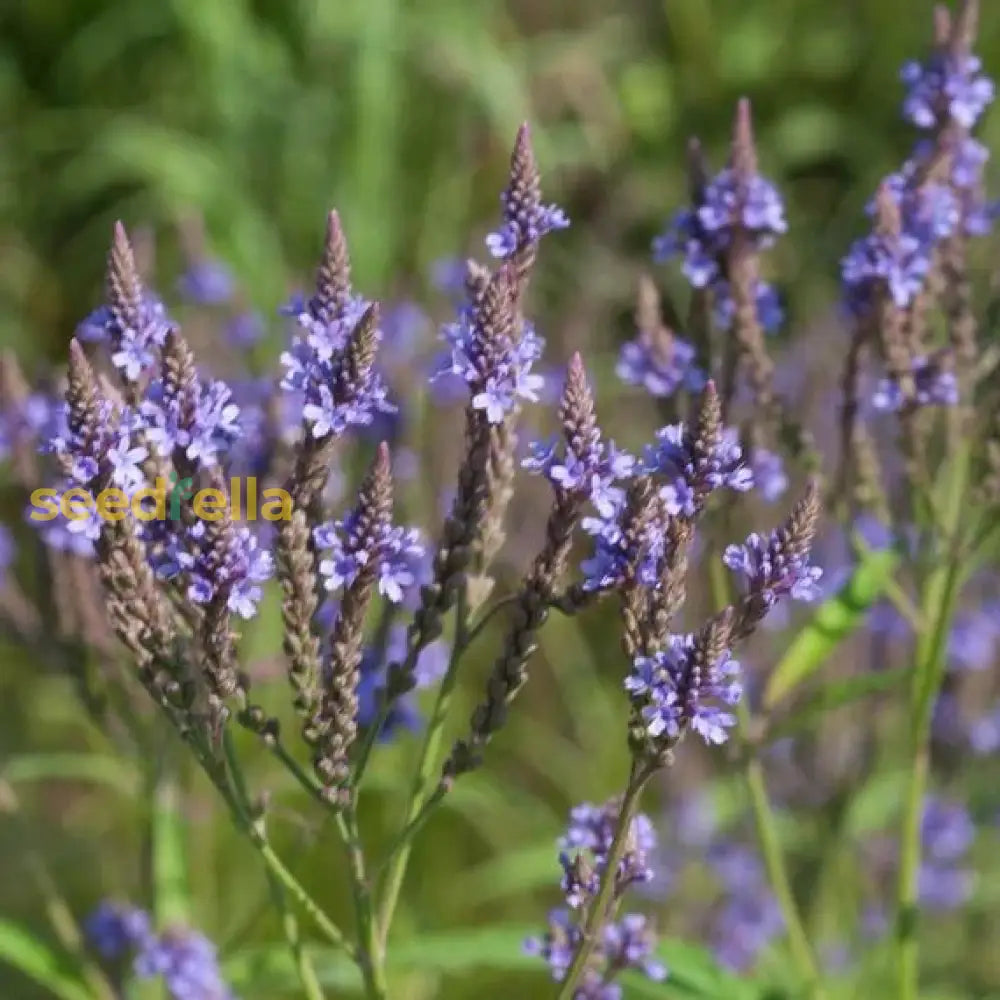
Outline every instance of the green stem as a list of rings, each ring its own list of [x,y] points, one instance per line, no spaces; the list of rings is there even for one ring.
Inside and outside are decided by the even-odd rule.
[[[341,931],[287,868],[268,842],[262,826],[254,822],[249,811],[249,800],[241,768],[233,745],[231,732],[228,726],[223,728],[223,751],[233,783],[233,788],[218,780],[218,775],[209,774],[229,806],[234,820],[239,830],[244,833],[260,855],[269,872],[309,916],[316,926],[332,944],[344,950],[360,966],[358,952]]]
[[[308,955],[303,946],[297,919],[288,905],[286,888],[273,870],[268,866],[266,874],[272,899],[281,919],[282,928],[298,972],[307,1000],[324,1000],[323,993]],[[232,735],[227,726],[224,732],[224,751],[233,783],[234,803],[238,808],[240,821],[260,837],[264,838],[264,828],[262,820],[254,822],[252,818],[252,809],[245,778],[233,745]]]
[[[385,1000],[387,992],[384,970],[384,949],[375,918],[371,892],[371,884],[367,875],[364,856],[357,823],[356,804],[352,801],[343,814],[337,817],[337,824],[346,848],[351,875],[360,942],[358,958],[365,984],[367,996],[372,1000]]]
[[[900,835],[900,865],[897,890],[897,923],[896,927],[898,1000],[917,1000],[919,989],[918,893],[921,852],[921,821],[930,768],[930,732],[935,698],[944,676],[944,653],[960,585],[962,555],[958,535],[961,526],[970,460],[970,448],[967,443],[958,452],[945,484],[944,536],[949,540],[949,557],[934,563],[923,583],[921,608],[923,621],[934,624],[918,636],[911,700],[911,765]]]
[[[744,778],[747,784],[759,847],[763,857],[771,888],[780,907],[793,959],[812,996],[819,999],[823,996],[817,964],[803,918],[794,896],[774,814],[769,801],[763,768],[752,749],[744,761]],[[714,606],[720,610],[729,605],[729,583],[723,563],[716,553],[709,553],[709,580]],[[753,728],[750,710],[742,700],[736,708],[742,734],[749,734]]]
[[[572,1000],[597,940],[597,935],[603,926],[615,901],[615,891],[618,869],[628,843],[632,822],[637,811],[641,794],[653,771],[633,761],[628,783],[621,805],[614,836],[601,876],[597,894],[587,909],[581,928],[581,936],[569,968],[557,995],[557,1000]]]
[[[772,890],[781,910],[792,955],[803,979],[808,983],[811,996],[822,997],[819,973],[808,935],[792,891],[773,811],[770,806],[762,764],[752,755],[745,764],[745,778],[748,788],[759,846]],[[746,727],[749,715],[745,710],[741,713],[741,723]]]
[[[429,802],[428,788],[439,765],[439,758],[445,723],[451,703],[458,676],[458,666],[469,639],[466,620],[468,601],[464,586],[459,591],[456,603],[456,632],[448,667],[441,683],[423,742],[408,800],[403,829],[414,834],[422,823],[425,804]],[[398,848],[388,861],[378,920],[378,930],[382,944],[386,942],[407,869],[412,848],[412,836],[401,836],[397,842]]]
[[[281,918],[282,930],[291,953],[307,1000],[326,1000],[311,961],[302,941],[298,922],[294,913],[288,905],[286,890],[269,869],[267,876],[273,902]]]

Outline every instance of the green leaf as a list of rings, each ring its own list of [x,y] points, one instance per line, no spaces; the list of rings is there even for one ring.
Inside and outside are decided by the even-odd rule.
[[[0,919],[0,961],[16,969],[25,976],[46,989],[59,1000],[92,1000],[91,994],[83,984],[66,971],[64,964],[59,955],[46,943],[19,925]]]
[[[190,911],[185,850],[184,823],[181,815],[179,790],[173,780],[162,777],[153,790],[151,823],[153,888],[157,923],[163,926],[187,923]]]
[[[913,673],[909,666],[834,680],[815,691],[790,715],[768,730],[769,738],[776,739],[812,726],[817,718],[833,710],[847,706],[872,695],[892,690],[906,681]]]
[[[84,781],[107,786],[129,796],[137,794],[138,776],[134,767],[130,762],[115,756],[93,753],[27,753],[11,757],[0,769],[0,777],[12,784],[38,782],[51,780]]]
[[[470,906],[496,902],[512,895],[520,895],[553,885],[558,876],[559,868],[557,858],[558,850],[555,839],[551,837],[541,843],[516,850],[506,850],[468,872],[456,878],[452,891],[462,903]]]
[[[627,996],[631,997],[672,998],[700,998],[704,1000],[752,1000],[762,992],[749,980],[735,977],[721,968],[709,952],[703,947],[675,940],[661,942],[656,955],[668,968],[668,976],[661,984],[637,973],[631,973],[622,978],[628,986]]]
[[[507,926],[442,931],[392,943],[388,952],[389,973],[423,972],[439,974],[458,974],[486,968],[502,971],[537,971],[540,977],[546,973],[538,958],[524,953],[523,941],[539,931],[539,927]],[[666,982],[656,983],[636,974],[626,978],[629,997],[696,998],[703,1000],[753,1000],[761,992],[752,982],[732,976],[720,968],[704,948],[678,941],[666,941],[658,950],[658,956],[670,970]],[[241,951],[226,964],[226,975],[241,995],[271,996],[277,990],[296,988],[297,974],[286,949],[276,946]],[[356,968],[340,952],[317,948],[309,953],[322,985],[346,991],[359,991],[361,984]]]
[[[891,550],[878,550],[865,553],[852,575],[836,595],[820,605],[812,619],[796,637],[770,677],[764,696],[764,708],[771,708],[814,673],[825,661],[838,645],[858,629],[868,611],[881,596],[899,561],[899,555]]]

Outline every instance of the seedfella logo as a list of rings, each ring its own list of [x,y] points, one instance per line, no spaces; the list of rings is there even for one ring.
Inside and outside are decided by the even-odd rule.
[[[153,486],[146,486],[129,493],[115,486],[101,491],[96,496],[82,488],[71,488],[61,493],[53,488],[37,489],[31,495],[30,519],[37,521],[49,521],[61,516],[69,521],[88,520],[96,514],[99,518],[112,522],[122,521],[130,515],[138,521],[181,520],[184,509],[189,509],[198,520],[219,521],[228,515],[233,521],[262,519],[271,522],[291,519],[292,499],[286,490],[274,487],[265,488],[258,498],[258,484],[255,478],[242,479],[235,477],[229,481],[229,496],[221,489],[210,487],[195,491],[191,477],[179,479],[173,473],[169,480],[158,476]]]

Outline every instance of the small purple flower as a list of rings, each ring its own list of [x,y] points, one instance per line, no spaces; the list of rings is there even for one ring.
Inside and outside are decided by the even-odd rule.
[[[702,454],[691,430],[681,423],[665,426],[656,433],[657,443],[645,449],[642,462],[643,471],[666,477],[669,481],[660,491],[670,515],[692,517],[700,513],[709,495],[716,490],[726,488],[741,492],[749,491],[754,484],[752,471],[744,462],[736,431],[731,429],[724,430],[710,454]]]
[[[903,116],[919,129],[932,129],[940,127],[951,120],[965,128],[972,128],[994,97],[993,81],[981,73],[981,62],[977,57],[967,54],[954,55],[938,50],[923,64],[913,61],[906,63],[901,72],[901,79],[908,89],[903,104]]]
[[[954,622],[948,639],[948,653],[951,663],[957,668],[964,671],[981,671],[990,668],[995,661],[997,642],[1000,627],[988,611],[962,612]]]
[[[931,264],[931,247],[914,235],[905,231],[895,236],[875,233],[855,241],[842,261],[841,272],[847,308],[854,316],[862,316],[870,309],[875,299],[876,289],[884,283],[897,307],[906,308],[923,287]]]
[[[342,520],[321,525],[313,530],[316,546],[326,554],[320,561],[319,572],[325,579],[325,589],[332,591],[351,586],[362,566],[367,566],[375,560],[379,592],[392,603],[401,603],[406,590],[414,584],[413,567],[425,549],[416,530],[379,524],[376,528],[376,537],[369,537],[370,525],[360,521],[359,510],[355,510]]]
[[[296,296],[281,312],[294,318],[300,332],[289,349],[280,356],[286,371],[280,386],[289,392],[302,394],[302,416],[313,438],[340,437],[351,427],[371,425],[377,414],[395,412],[395,407],[389,400],[385,382],[374,366],[375,347],[382,339],[382,331],[365,320],[371,304],[359,296],[350,295],[337,304],[328,303],[317,294],[308,300]]]
[[[618,484],[631,476],[635,466],[635,457],[617,449],[613,441],[603,442],[599,430],[595,426],[589,438],[575,436],[560,447],[556,441],[546,444],[534,442],[529,446],[529,455],[521,462],[524,468],[547,477],[557,492],[587,496],[602,517],[611,517],[624,500],[624,491]]]
[[[559,860],[563,870],[562,887],[570,908],[576,909],[595,893],[611,849],[618,817],[618,801],[612,800],[602,806],[584,803],[573,808],[565,835],[559,841]],[[639,814],[632,820],[626,849],[616,874],[616,888],[621,891],[633,884],[649,882],[655,877],[650,861],[656,849],[656,839],[652,823],[644,814]]]
[[[570,226],[569,220],[564,211],[554,204],[544,205],[541,200],[538,171],[534,158],[527,124],[519,129],[513,152],[507,186],[501,195],[502,217],[501,227],[486,238],[486,246],[495,258],[505,259],[535,247],[544,235]]]
[[[229,268],[219,260],[206,257],[194,261],[178,281],[178,290],[182,296],[197,305],[221,305],[230,301],[235,292],[235,280]]]
[[[246,350],[253,347],[263,339],[266,333],[266,329],[263,319],[259,313],[251,311],[242,311],[235,316],[225,325],[225,339],[232,347],[242,350]]]
[[[216,948],[206,937],[194,931],[179,928],[166,931],[148,943],[136,958],[135,971],[139,978],[146,979],[161,977],[171,1000],[234,1000],[233,995],[222,979]]]
[[[716,918],[712,932],[713,950],[720,963],[733,971],[742,972],[750,968],[763,950],[783,932],[784,922],[780,907],[772,893],[762,886],[753,891],[739,894],[727,900]]]
[[[766,332],[771,333],[779,329],[784,321],[784,313],[777,290],[771,284],[758,280],[755,291],[757,319]],[[713,293],[714,303],[713,314],[716,325],[721,329],[730,330],[735,318],[735,303],[731,294],[728,282],[721,278],[713,284]]]
[[[926,857],[935,862],[954,862],[966,854],[975,839],[975,827],[969,813],[962,805],[935,797],[930,797],[925,801],[921,824],[921,837]]]
[[[780,532],[774,530],[768,539],[756,533],[749,534],[744,545],[728,545],[722,558],[728,568],[742,577],[750,593],[760,595],[769,609],[782,597],[788,595],[794,600],[809,602],[821,597],[818,584],[823,572],[821,568],[809,565],[808,555],[789,552]]]
[[[638,657],[623,685],[639,709],[648,734],[655,739],[676,741],[689,726],[708,744],[722,744],[728,739],[728,729],[735,725],[736,717],[727,709],[737,704],[742,694],[739,663],[726,651],[712,664],[701,663],[695,635],[670,635],[664,648],[650,657]]]
[[[148,397],[140,406],[140,422],[148,441],[154,445],[161,456],[170,457],[178,448],[190,460],[206,469],[217,464],[219,453],[228,449],[242,434],[239,406],[233,401],[231,388],[223,382],[215,381],[205,384],[198,380],[191,386],[174,387],[156,379],[149,388]]]
[[[783,496],[788,487],[788,478],[785,472],[783,460],[779,454],[763,448],[756,448],[752,453],[750,465],[754,482],[766,502],[771,503]]]
[[[959,396],[957,382],[952,372],[944,370],[932,360],[921,355],[913,359],[912,368],[914,383],[914,394],[911,401],[913,405],[920,407],[933,406],[952,406],[957,404]],[[880,380],[872,397],[872,405],[877,410],[885,412],[898,412],[908,402],[897,379],[890,377]]]
[[[162,578],[169,578],[186,572],[188,598],[196,604],[207,604],[219,594],[226,594],[226,603],[229,611],[245,619],[253,618],[263,594],[262,584],[272,576],[274,567],[272,554],[260,546],[258,539],[244,523],[232,522],[224,536],[224,550],[220,552],[213,543],[213,533],[208,530],[205,521],[196,521],[179,536],[168,528],[164,532],[167,537],[165,550],[155,558],[154,567]]]
[[[458,320],[442,327],[441,336],[450,346],[450,352],[433,378],[458,376],[468,384],[473,407],[484,412],[489,423],[500,424],[521,400],[536,401],[544,383],[544,377],[532,372],[532,368],[542,355],[544,341],[536,333],[531,322],[523,322],[519,338],[511,331],[496,331],[491,317],[483,315],[480,307],[467,304],[460,308]]]
[[[641,386],[654,397],[661,398],[669,397],[682,388],[692,391],[699,391],[704,386],[704,375],[695,364],[695,350],[691,344],[676,336],[670,338],[669,345],[656,343],[653,339],[640,333],[634,340],[627,342],[622,346],[616,367],[616,374],[627,384]]]
[[[1000,750],[1000,704],[973,722],[969,729],[969,743],[974,753],[980,756],[994,755]]]
[[[102,901],[88,917],[84,924],[84,933],[88,943],[99,956],[108,961],[116,961],[137,950],[144,948],[152,939],[151,923],[149,915],[141,909],[109,901]]]

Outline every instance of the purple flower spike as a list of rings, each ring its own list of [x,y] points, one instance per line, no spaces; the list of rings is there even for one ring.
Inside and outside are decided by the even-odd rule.
[[[995,90],[993,82],[981,72],[982,66],[980,59],[968,54],[953,55],[938,50],[923,64],[913,61],[906,63],[901,72],[901,79],[908,89],[903,104],[903,116],[918,128],[928,130],[941,127],[950,120],[967,129],[972,128],[994,98]]]
[[[750,592],[761,595],[767,608],[773,606],[781,597],[789,596],[794,600],[809,602],[821,597],[818,582],[822,575],[822,569],[809,565],[808,554],[801,556],[783,551],[779,532],[774,532],[767,538],[753,532],[743,545],[731,545],[726,548],[723,558],[727,567],[743,578]]]
[[[541,200],[539,172],[531,146],[529,127],[525,124],[519,129],[512,155],[508,184],[501,197],[503,223],[500,228],[487,237],[486,246],[495,258],[507,259],[533,250],[543,236],[551,232],[569,227],[570,222],[564,211],[554,204],[544,205]]]
[[[657,444],[646,448],[642,463],[643,472],[665,476],[670,482],[660,490],[669,514],[693,517],[698,513],[709,495],[716,490],[726,488],[741,492],[749,491],[754,485],[753,472],[744,462],[736,431],[732,429],[724,430],[709,453],[702,455],[694,434],[682,423],[664,427],[656,433]]]
[[[737,705],[742,695],[739,663],[724,649],[714,661],[707,662],[695,635],[670,635],[664,649],[649,657],[638,657],[623,685],[639,708],[648,735],[656,740],[676,741],[688,725],[708,744],[723,744],[737,718],[727,709]]]

